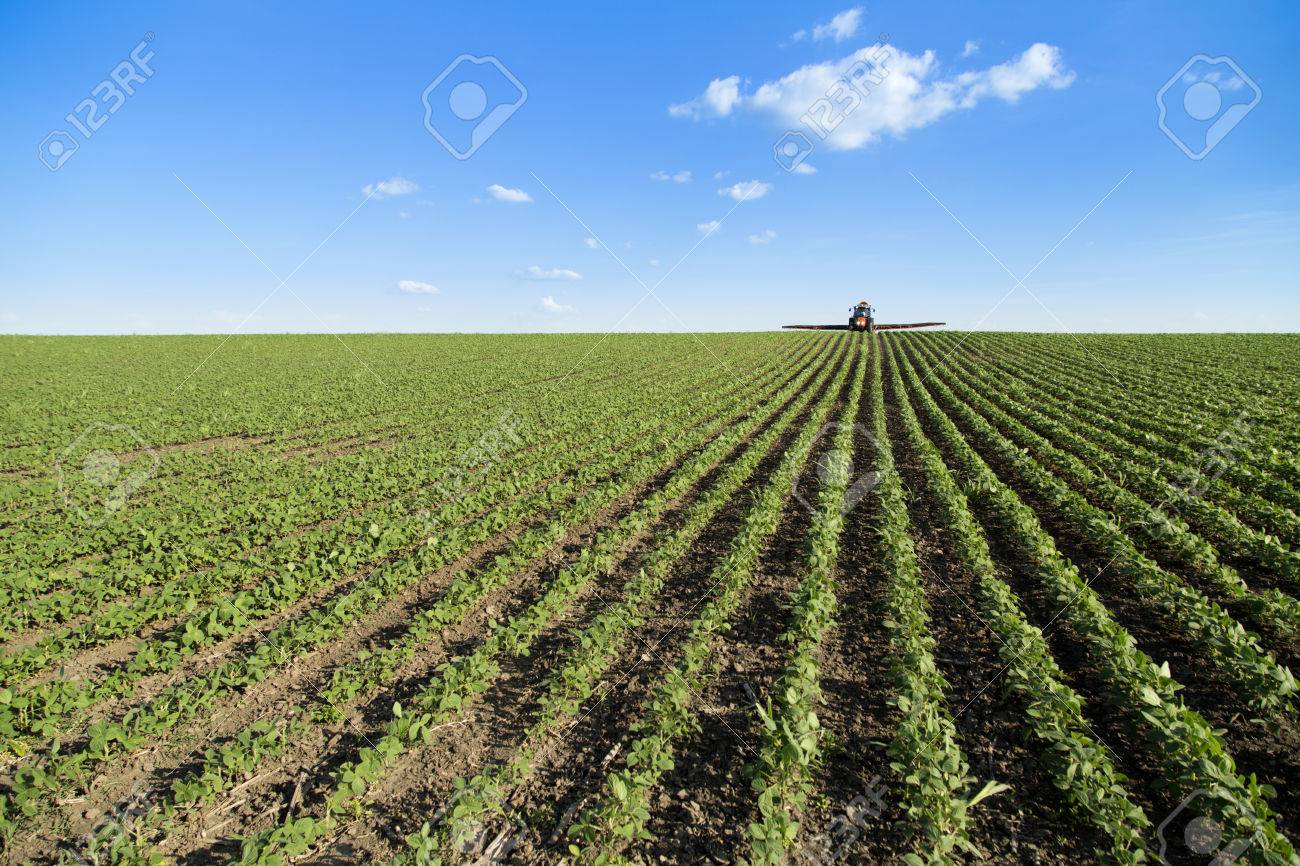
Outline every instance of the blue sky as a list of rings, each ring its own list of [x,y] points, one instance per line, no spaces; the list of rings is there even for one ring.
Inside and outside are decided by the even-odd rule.
[[[846,318],[848,304],[866,296],[886,321],[944,320],[957,327],[1046,330],[1300,330],[1300,93],[1300,8],[1288,3],[1076,4],[657,4],[382,4],[365,8],[318,3],[309,12],[251,4],[5,4],[0,12],[0,47],[9,64],[0,137],[0,332],[76,333],[269,331],[748,330]],[[426,127],[422,93],[459,55],[497,58],[527,96],[468,159],[455,159]],[[433,90],[434,126],[449,124],[450,85],[478,81],[489,113],[515,96],[514,84],[487,64],[459,65]],[[1166,125],[1194,154],[1225,113],[1244,114],[1202,159],[1192,159],[1158,126],[1157,93],[1171,80]],[[797,173],[777,164],[773,148],[788,128],[815,145]],[[823,105],[840,123],[823,141],[800,116],[831,88],[846,111]],[[869,52],[885,68],[850,98],[840,76]],[[1224,63],[1184,65],[1196,55],[1229,56],[1246,79]],[[455,96],[472,119],[473,87]],[[49,132],[64,146],[61,165],[48,146]]]

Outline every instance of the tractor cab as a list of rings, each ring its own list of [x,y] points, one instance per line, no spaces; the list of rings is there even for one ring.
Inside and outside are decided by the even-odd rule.
[[[864,332],[874,332],[874,308],[866,301],[860,301],[851,308],[851,316],[849,322],[849,330]]]

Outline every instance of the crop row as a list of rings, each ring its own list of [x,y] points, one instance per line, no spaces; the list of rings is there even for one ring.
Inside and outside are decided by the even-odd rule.
[[[990,423],[972,410],[936,375],[926,379],[943,404],[962,422],[967,432],[997,458],[1016,482],[1032,492],[1048,511],[1070,527],[1089,543],[1090,547],[1110,562],[1108,567],[1132,581],[1139,593],[1155,602],[1163,610],[1166,621],[1231,672],[1234,685],[1252,707],[1281,716],[1290,710],[1297,685],[1292,673],[1259,646],[1258,641],[1225,611],[1199,591],[1142,554],[1108,514],[1092,504],[1000,434]],[[965,395],[970,390],[959,384],[957,389]]]
[[[824,635],[834,626],[837,605],[835,572],[853,455],[855,424],[864,383],[863,369],[870,341],[859,342],[857,370],[829,446],[806,541],[806,559],[802,578],[791,599],[792,620],[780,639],[794,647],[792,655],[774,690],[776,700],[758,708],[762,737],[754,782],[757,794],[758,820],[749,824],[749,862],[755,866],[783,866],[798,836],[799,820],[812,789],[811,771],[821,763],[824,733],[816,710],[822,699],[817,653]]]
[[[595,693],[595,686],[624,648],[631,631],[643,625],[649,614],[648,607],[664,589],[666,578],[711,521],[751,477],[762,460],[808,402],[805,397],[776,421],[720,474],[715,484],[692,504],[678,528],[659,534],[637,573],[625,586],[622,600],[596,614],[591,624],[576,636],[572,649],[557,662],[557,668],[548,678],[534,718],[523,738],[525,744],[508,762],[467,779],[458,779],[453,787],[453,804],[442,824],[427,821],[408,838],[408,848],[394,859],[394,866],[433,863],[448,845],[455,849],[485,816],[502,812],[509,792],[529,778],[546,746],[559,741],[567,729],[566,724]]]
[[[1169,568],[1177,568],[1212,586],[1216,592],[1241,603],[1256,619],[1291,634],[1300,626],[1300,603],[1277,590],[1253,591],[1233,568],[1222,563],[1214,546],[1137,495],[1109,479],[1112,475],[1127,478],[1156,502],[1175,493],[1166,483],[1143,487],[1141,473],[1126,474],[1127,467],[1108,452],[1085,441],[1058,422],[1051,419],[1016,398],[1023,396],[1004,382],[1000,409],[966,377],[958,377],[939,367],[935,375],[954,387],[961,388],[968,403],[1015,443],[1088,498],[1097,507],[1114,514],[1134,537],[1143,541],[1154,556]],[[1091,463],[1107,474],[1092,470]],[[1020,421],[1023,417],[1033,428]]]
[[[848,370],[846,365],[812,411],[805,425],[786,450],[744,517],[741,528],[705,582],[710,598],[691,623],[680,650],[681,660],[662,676],[630,732],[634,738],[628,749],[623,769],[609,773],[599,802],[582,813],[568,830],[575,841],[570,849],[577,861],[599,864],[623,863],[619,850],[633,839],[646,838],[650,792],[673,766],[676,741],[696,726],[693,697],[711,675],[713,647],[744,597],[757,559],[779,524],[780,515],[816,439],[819,428],[842,389]]]
[[[132,709],[118,722],[98,722],[88,730],[89,742],[82,750],[66,754],[55,753],[42,765],[25,767],[16,774],[12,803],[23,812],[31,815],[45,796],[84,774],[87,766],[108,760],[112,755],[135,747],[149,736],[161,733],[195,714],[226,693],[260,681],[304,651],[339,635],[361,614],[373,610],[400,589],[461,556],[475,545],[482,543],[526,514],[517,503],[496,510],[467,525],[433,537],[408,558],[375,571],[346,593],[271,632],[249,655],[225,662],[208,673],[168,689],[144,705]],[[640,477],[629,471],[621,483],[607,482],[593,494],[611,502]],[[573,481],[551,487],[579,489],[601,477],[601,466],[585,467]],[[436,514],[447,519],[447,525],[454,528],[456,512],[472,511],[478,505],[472,497]],[[661,452],[642,459],[636,468],[644,473],[672,457]],[[540,509],[555,505],[564,495],[554,494]]]
[[[168,670],[203,647],[240,631],[249,624],[284,609],[309,592],[363,566],[403,552],[436,529],[450,525],[443,514],[433,519],[427,510],[406,501],[379,512],[356,515],[331,531],[288,540],[278,562],[279,574],[192,614],[161,637],[141,645],[132,660],[101,683],[76,683],[57,680],[43,685],[26,696],[0,692],[7,706],[0,714],[10,737],[25,729],[22,725],[55,723],[62,713],[89,705],[105,696],[125,694],[128,686],[142,675]],[[72,631],[58,633],[0,661],[11,683],[74,650],[134,633],[144,622],[192,609],[198,599],[215,595],[219,589],[246,578],[248,573],[233,568],[217,578],[210,574],[136,601],[127,611],[116,611]],[[461,514],[473,516],[502,497],[518,496],[563,473],[575,462],[620,449],[624,441],[635,442],[662,421],[646,418],[617,437],[608,435],[612,427],[593,427],[588,417],[580,413],[573,423],[587,432],[587,443],[575,454],[567,439],[562,438],[550,448],[511,456],[486,470],[478,490],[441,490],[441,500],[458,493],[475,501],[479,509],[462,509]],[[555,498],[544,489],[532,496]],[[619,425],[618,415],[609,415],[610,423]],[[765,388],[762,380],[744,385]],[[554,428],[562,437],[569,425]],[[355,526],[358,537],[354,542],[349,532]],[[385,528],[377,536],[372,527]]]
[[[1300,538],[1300,517],[1275,499],[1291,500],[1277,489],[1276,479],[1248,462],[1256,452],[1232,424],[1222,429],[1226,440],[1206,446],[1198,453],[1180,438],[1132,427],[1132,406],[1106,405],[1114,396],[1104,385],[1071,379],[1045,364],[1038,373],[1016,368],[994,359],[974,368],[955,353],[953,360],[968,370],[996,377],[997,386],[1028,393],[1032,403],[1065,411],[1076,422],[1070,431],[1097,445],[1124,467],[1114,475],[1151,490],[1163,483],[1167,490],[1155,494],[1162,503],[1205,532],[1227,553],[1269,569],[1295,569],[1296,553],[1280,540]],[[1042,377],[1051,375],[1055,388],[1046,387]],[[1058,396],[1063,390],[1073,397],[1069,401]]]
[[[1257,838],[1259,855],[1270,863],[1300,864],[1294,848],[1277,828],[1267,799],[1275,792],[1251,778],[1242,778],[1219,734],[1176,695],[1180,686],[1169,675],[1167,665],[1158,665],[1138,648],[1136,640],[1114,620],[1101,598],[1060,551],[1036,516],[978,455],[932,397],[904,355],[896,355],[912,400],[918,404],[931,436],[941,445],[964,493],[980,512],[981,521],[1001,533],[1019,556],[1023,556],[1044,584],[1044,592],[1060,605],[1059,615],[1082,637],[1107,689],[1099,697],[1121,711],[1133,734],[1164,767],[1166,791],[1182,797],[1197,789],[1206,792],[1205,809],[1226,833]]]
[[[382,451],[361,450],[304,473],[299,466],[287,465],[273,454],[263,458],[278,467],[277,479],[254,476],[234,484],[236,496],[230,513],[196,516],[176,507],[160,510],[133,506],[130,542],[101,558],[61,568],[14,568],[15,576],[0,593],[24,604],[0,608],[0,631],[10,632],[21,627],[68,620],[112,599],[240,558],[256,561],[258,553],[277,538],[339,515],[373,508],[441,482],[454,484],[460,469],[458,455],[472,453],[484,436],[492,436],[498,449],[515,448],[526,434],[535,435],[557,419],[530,405],[517,413],[500,405],[457,417],[451,424],[422,431],[419,437]],[[28,530],[42,538],[79,537],[81,533],[35,527]],[[201,488],[185,493],[194,508],[211,509]],[[600,390],[585,382],[574,385],[595,390],[590,406],[601,408]],[[658,380],[682,385],[670,366]],[[64,584],[68,589],[35,596],[44,584],[55,589]],[[499,414],[500,420],[485,432],[481,425]],[[29,543],[24,549],[37,552],[41,546]],[[620,393],[634,392],[625,383]]]
[[[117,511],[101,526],[87,526],[75,508],[41,508],[4,539],[0,561],[12,569],[56,566],[84,556],[103,557],[78,565],[91,576],[112,577],[122,566],[151,567],[165,574],[179,567],[199,567],[273,538],[276,533],[310,520],[313,514],[330,514],[341,508],[336,499],[368,493],[377,497],[404,482],[404,474],[383,471],[392,463],[404,464],[420,453],[428,457],[432,446],[468,447],[468,441],[455,445],[473,424],[518,403],[520,393],[513,389],[481,399],[472,413],[450,393],[429,410],[424,406],[416,435],[398,437],[399,431],[375,431],[373,416],[354,432],[396,440],[389,449],[347,448],[324,464],[296,451],[300,444],[289,451],[266,442],[227,454],[215,462],[212,455],[182,451],[137,455],[137,459],[157,458],[159,463],[129,508]],[[630,359],[618,368],[584,372],[571,385],[597,391],[607,382],[638,371]],[[492,379],[481,369],[469,373],[481,393]],[[519,415],[534,418],[534,408],[525,402]],[[531,384],[523,381],[519,386],[525,393]]]
[[[1079,367],[1049,353],[1026,354],[1027,346],[1012,346],[1004,351],[1011,359],[998,355],[989,361],[999,368],[1007,368],[1019,378],[1046,386],[1049,391],[1079,394],[1072,403],[1084,418],[1120,433],[1137,447],[1153,449],[1172,459],[1198,469],[1206,463],[1205,456],[1217,454],[1225,444],[1220,438],[1226,433],[1231,435],[1243,421],[1249,423],[1253,417],[1249,400],[1241,400],[1232,414],[1205,416],[1188,407],[1198,402],[1169,392],[1167,380],[1161,387],[1139,390],[1137,400],[1103,375],[1092,379],[1080,373]],[[1228,461],[1214,461],[1211,472],[1251,495],[1239,513],[1262,519],[1273,516],[1285,518],[1277,508],[1289,509],[1290,521],[1300,509],[1300,493],[1276,471],[1288,464],[1266,448],[1248,447]],[[1206,490],[1232,496],[1216,483],[1207,483]],[[1244,401],[1249,408],[1243,416],[1239,406]],[[987,337],[979,337],[975,345],[983,345]],[[1251,431],[1252,439],[1259,431]]]
[[[1152,825],[1142,809],[1131,800],[1124,786],[1126,778],[1116,770],[1103,744],[1094,739],[1082,712],[1083,700],[1066,682],[1041,631],[1027,621],[1022,611],[1022,602],[1005,582],[998,578],[985,535],[970,510],[967,499],[951,475],[938,449],[926,438],[905,391],[897,366],[891,363],[890,376],[901,425],[908,445],[916,455],[959,562],[977,576],[979,591],[978,603],[981,620],[997,637],[1008,688],[1023,699],[1025,723],[1039,745],[1038,754],[1053,776],[1053,781],[1075,814],[1092,824],[1106,844],[1095,851],[1102,861],[1118,864],[1146,863],[1146,847],[1142,837]]]
[[[653,593],[672,563],[686,551],[711,514],[720,509],[754,468],[759,458],[792,420],[804,401],[798,401],[747,448],[744,455],[729,466],[713,488],[691,507],[688,518],[670,541],[655,547],[629,589],[629,595],[644,601]],[[614,627],[627,625],[621,614],[632,615],[624,609],[612,608],[599,615],[597,621],[607,624],[607,630],[599,632],[609,640],[614,640]],[[286,833],[273,830],[267,835],[287,836],[300,840],[313,837],[317,829],[314,821],[300,824],[295,819],[294,828]],[[554,701],[561,701],[557,693],[562,683],[572,690],[574,663],[563,667],[554,677],[552,690],[547,693],[555,696]],[[797,377],[773,400],[778,404],[805,384],[805,377]],[[596,543],[607,551],[613,548],[611,534],[607,533]],[[757,418],[738,427],[735,435],[743,436],[751,424],[761,423]],[[599,563],[602,557],[589,555],[584,561],[585,566]],[[466,797],[458,799],[460,809],[465,809],[473,801]],[[598,638],[582,641],[583,648],[592,649]],[[725,446],[725,442],[709,448],[713,454],[719,453]],[[628,518],[627,525],[635,525],[638,521]],[[607,568],[612,558],[606,557]],[[594,626],[587,633],[595,634]]]
[[[970,809],[984,799],[1007,789],[993,779],[972,795],[966,792],[974,780],[959,743],[955,723],[946,705],[947,684],[934,659],[935,640],[929,628],[928,607],[913,542],[906,498],[895,464],[887,426],[883,390],[881,353],[876,351],[872,368],[872,431],[875,466],[880,478],[872,492],[879,500],[880,516],[876,539],[878,554],[889,580],[885,590],[886,629],[890,648],[890,668],[896,693],[889,699],[899,712],[898,727],[888,747],[893,771],[901,778],[906,820],[918,840],[908,863],[954,864],[965,854],[980,854],[969,838]]]
[[[648,522],[657,520],[670,503],[693,485],[748,431],[735,427],[710,447],[682,465],[665,486],[645,500],[613,529],[598,536],[590,552],[551,581],[542,597],[521,613],[496,627],[474,652],[440,666],[436,676],[420,689],[406,705],[394,704],[392,715],[383,735],[361,751],[357,760],[343,764],[334,774],[336,783],[325,804],[325,820],[309,826],[298,819],[294,826],[303,829],[308,840],[332,827],[407,749],[430,741],[436,727],[462,710],[467,702],[487,689],[499,673],[501,653],[524,655],[544,628],[566,610],[584,586],[615,563],[616,552],[644,530]],[[288,825],[282,825],[245,840],[241,864],[262,863],[285,843],[305,838],[297,833],[287,840]]]
[[[326,556],[314,552],[297,566],[290,560],[281,580],[267,581],[207,609],[197,611],[164,635],[141,646],[130,661],[100,683],[53,680],[21,693],[0,694],[7,701],[0,709],[0,720],[11,738],[27,732],[51,734],[65,714],[112,696],[123,697],[141,676],[169,671],[203,647],[240,632],[249,625],[288,606],[361,563],[337,547]],[[431,516],[416,514],[376,535],[373,529],[365,537],[374,541],[372,555],[360,562],[375,562],[409,549],[409,544],[456,523],[449,518],[472,515],[494,502],[491,493],[513,495],[560,471],[562,464],[533,453],[531,461],[514,469],[508,463],[498,475],[513,483],[493,490],[489,484],[460,504],[479,506]],[[662,416],[631,427],[613,443],[595,435],[577,452],[559,443],[565,459],[574,462],[613,455],[627,458],[635,452],[623,450],[622,441],[630,441],[643,448],[642,435],[664,424]],[[537,514],[561,501],[571,490],[580,489],[581,480],[570,479],[524,499],[534,508],[525,514]],[[30,658],[44,649],[40,644],[17,658]],[[670,414],[708,404],[698,400]],[[102,629],[94,634],[100,641],[113,634]],[[150,597],[141,603],[159,603],[160,597]],[[751,396],[743,389],[736,389],[748,400]],[[312,567],[323,561],[326,567]]]

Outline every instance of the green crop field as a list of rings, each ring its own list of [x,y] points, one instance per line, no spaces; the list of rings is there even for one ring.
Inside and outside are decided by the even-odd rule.
[[[676,335],[0,338],[4,423],[0,467],[0,840],[8,862],[165,863],[1092,863],[1193,862],[1197,850],[1232,850],[1248,863],[1300,864],[1300,744],[1295,669],[1300,643],[1300,337],[813,332]]]

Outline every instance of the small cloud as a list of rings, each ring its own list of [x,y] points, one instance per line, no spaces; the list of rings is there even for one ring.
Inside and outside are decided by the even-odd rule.
[[[404,279],[398,281],[397,286],[400,292],[411,294],[420,294],[431,295],[439,293],[439,289],[435,286],[427,282]]]
[[[815,26],[812,31],[812,37],[814,41],[819,41],[829,38],[838,43],[855,36],[858,31],[863,11],[862,7],[856,7],[843,11],[834,16],[827,24]]]
[[[411,218],[411,214],[406,211],[401,211],[398,215],[400,219],[407,220]]]
[[[583,279],[582,275],[574,270],[562,268],[551,268],[547,269],[533,264],[524,270],[521,275],[527,279],[541,281],[577,281]]]
[[[1232,75],[1225,79],[1222,72],[1216,69],[1212,70],[1198,76],[1194,70],[1190,70],[1182,76],[1184,82],[1190,84],[1202,81],[1215,85],[1217,89],[1224,91],[1233,91],[1238,90],[1245,86],[1244,81],[1236,75]]]
[[[438,308],[427,306],[419,306],[415,309],[419,312],[424,313],[436,313],[441,312]]]
[[[492,184],[487,189],[488,193],[497,200],[512,203],[526,203],[534,201],[529,194],[521,189],[510,188],[497,184]]]
[[[362,192],[367,198],[382,199],[397,196],[406,195],[416,192],[419,188],[418,184],[404,177],[398,176],[386,180],[366,185],[362,188]]]
[[[554,296],[549,295],[541,298],[540,304],[543,310],[552,313],[561,313],[574,311],[574,307],[560,303],[555,300]]]
[[[594,250],[600,248],[600,243],[595,237],[586,237],[583,242],[587,247]]]
[[[730,197],[737,202],[751,200],[756,200],[763,197],[772,189],[772,185],[758,180],[742,182],[718,190],[719,195]]]
[[[963,58],[967,58],[972,56],[980,51],[980,42],[977,40],[966,40],[960,56]]]
[[[771,243],[777,236],[776,230],[766,229],[758,233],[749,235],[748,238],[749,243],[755,245],[766,245]]]
[[[660,259],[650,259],[648,262],[649,266],[654,267],[660,267]]]
[[[812,175],[817,173],[817,169],[812,165],[806,161],[798,164],[792,169],[792,173],[803,175]]]
[[[730,170],[721,170],[713,173],[713,178],[716,182],[721,180],[730,174]]]
[[[702,95],[685,103],[670,105],[669,114],[674,117],[688,117],[696,120],[711,117],[724,117],[730,114],[740,98],[739,88],[740,80],[739,75],[733,75],[723,79],[714,79],[706,88]]]
[[[696,225],[697,231],[702,235],[707,237],[720,229],[721,222],[714,220]]]
[[[630,250],[633,246],[633,243],[630,241],[625,241],[623,244],[623,248],[626,250]]]
[[[794,42],[798,42],[802,41],[807,37],[808,33],[806,29],[800,29],[791,34],[790,38]]]
[[[662,170],[651,173],[650,178],[658,181],[671,182],[682,184],[690,182],[693,178],[691,170],[683,170],[673,173]]]

